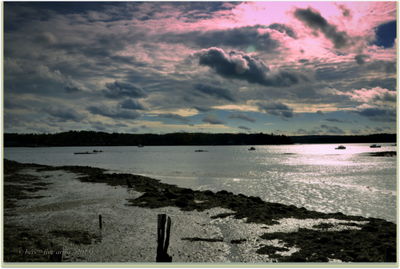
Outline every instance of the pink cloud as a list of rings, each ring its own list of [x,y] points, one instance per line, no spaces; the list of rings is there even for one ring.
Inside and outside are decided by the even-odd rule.
[[[374,87],[376,88],[365,89],[367,88],[357,89],[346,93],[342,93],[340,94],[349,96],[352,100],[362,103],[367,103],[383,102],[387,104],[390,103],[396,102],[396,93],[395,91],[391,91],[387,89],[379,87]]]
[[[256,50],[250,45],[246,51],[255,53],[263,59],[278,64],[282,60],[296,62],[301,59],[316,60],[320,62],[334,62],[341,61],[354,62],[354,56],[361,54],[368,54],[372,60],[376,59],[383,60],[393,59],[396,51],[388,49],[383,49],[370,45],[375,37],[374,28],[383,23],[396,19],[396,2],[326,2],[322,2],[246,2],[235,5],[225,3],[233,8],[216,11],[202,19],[188,20],[183,18],[188,14],[174,5],[164,4],[162,9],[158,8],[151,19],[143,21],[137,19],[127,22],[128,26],[120,30],[129,32],[129,28],[136,27],[145,30],[147,36],[154,36],[171,33],[180,34],[198,31],[200,33],[221,30],[230,30],[238,28],[260,25],[260,36],[265,32],[280,44],[278,49],[280,56],[275,50],[273,59],[268,58],[268,51]],[[345,37],[349,39],[346,46],[335,48],[334,44],[322,33],[305,25],[294,16],[294,12],[298,9],[307,9],[311,8],[317,12],[331,25],[339,32],[343,32]],[[291,28],[298,38],[294,39],[286,34],[273,29],[262,29],[272,24],[281,24]],[[153,4],[143,5],[144,13],[152,11]]]

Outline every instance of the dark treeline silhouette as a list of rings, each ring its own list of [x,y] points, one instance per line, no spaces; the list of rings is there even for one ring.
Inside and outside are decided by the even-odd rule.
[[[372,134],[370,135],[359,135],[343,136],[321,135],[299,136],[290,136],[291,140],[295,143],[316,143],[314,144],[323,143],[385,143],[383,142],[390,143],[396,143],[396,134]]]
[[[129,146],[144,145],[142,146],[157,145],[256,145],[279,144],[291,144],[292,142],[289,137],[281,135],[265,134],[261,133],[253,134],[240,134],[222,133],[218,134],[202,133],[180,133],[158,134],[135,134],[111,133],[88,131],[72,131],[63,133],[49,134],[4,134],[4,144],[6,147],[13,146]]]
[[[90,131],[71,131],[53,134],[16,134],[14,133],[4,134],[4,147],[19,147],[23,146],[27,147],[48,146],[135,146],[139,145],[148,146],[181,145],[271,145],[301,143],[371,143],[396,142],[396,134],[378,134],[358,136],[294,136],[290,137],[282,135],[266,134],[262,133],[248,134],[243,134],[221,133],[217,134],[205,133],[180,133],[158,134],[136,134],[110,133]]]

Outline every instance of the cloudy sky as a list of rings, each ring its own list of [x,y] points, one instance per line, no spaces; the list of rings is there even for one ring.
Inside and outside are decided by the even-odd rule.
[[[390,2],[140,2],[103,2],[79,3],[32,2],[28,3],[6,2],[4,8],[4,132],[34,133],[82,130],[135,133],[204,132],[258,132],[294,135],[317,134],[366,134],[396,131],[396,2]]]

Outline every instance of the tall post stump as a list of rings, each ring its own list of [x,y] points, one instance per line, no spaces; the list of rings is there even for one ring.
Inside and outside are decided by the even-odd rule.
[[[158,216],[157,237],[157,251],[156,262],[172,262],[172,257],[167,253],[169,245],[170,236],[171,224],[171,218],[169,217],[165,214],[159,214]]]

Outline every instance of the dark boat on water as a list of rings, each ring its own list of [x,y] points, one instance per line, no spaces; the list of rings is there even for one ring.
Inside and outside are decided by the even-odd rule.
[[[257,150],[253,147],[251,147],[247,150],[252,151],[254,151]]]
[[[381,145],[374,144],[369,147],[371,148],[381,148]]]
[[[95,154],[93,152],[89,152],[85,151],[87,152],[74,152],[74,154],[77,154],[75,155],[80,154]]]
[[[101,150],[94,150],[91,152],[87,151],[83,152],[74,152],[74,154],[94,154],[104,152]]]
[[[346,147],[342,145],[339,146],[334,149],[339,150],[346,149]]]

